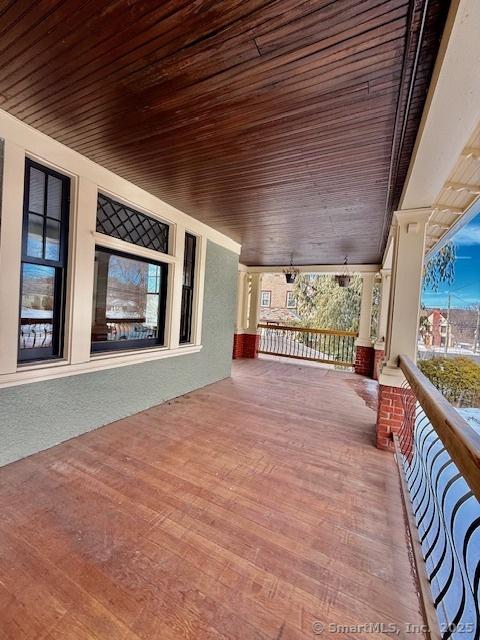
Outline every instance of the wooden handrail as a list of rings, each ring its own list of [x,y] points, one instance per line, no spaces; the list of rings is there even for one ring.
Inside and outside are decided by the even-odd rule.
[[[144,317],[128,318],[111,318],[107,317],[105,321],[108,323],[115,324],[142,324],[146,322],[146,318]]]
[[[261,323],[256,326],[259,328],[274,329],[295,331],[302,332],[307,332],[319,334],[334,335],[343,336],[358,337],[358,332],[352,332],[339,330],[323,329],[310,328],[291,326],[287,326]]]
[[[417,399],[452,459],[461,473],[474,494],[480,501],[480,436],[415,365],[407,356],[399,356],[400,367]]]

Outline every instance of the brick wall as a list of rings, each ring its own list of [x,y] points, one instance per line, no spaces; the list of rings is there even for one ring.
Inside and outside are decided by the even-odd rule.
[[[379,349],[375,349],[374,361],[373,378],[373,379],[378,380],[381,365],[384,358],[384,350]]]
[[[261,285],[261,291],[271,291],[271,299],[270,308],[287,308],[287,292],[294,290],[295,285],[286,283],[285,275],[282,273],[268,273],[262,274]]]
[[[373,377],[374,362],[375,356],[374,350],[373,346],[369,347],[357,345],[356,350],[356,357],[354,367],[355,373],[369,377]]]
[[[234,334],[233,347],[233,353],[232,355],[233,359],[244,358],[256,358],[257,354],[259,339],[259,335],[253,334],[242,333],[240,334]]]
[[[406,396],[412,398],[413,394],[412,390],[396,387],[392,387],[379,384],[378,407],[377,421],[376,430],[376,444],[379,449],[393,450],[393,433],[399,433],[405,423],[406,418],[404,401]],[[408,420],[413,421],[413,416],[408,416]]]

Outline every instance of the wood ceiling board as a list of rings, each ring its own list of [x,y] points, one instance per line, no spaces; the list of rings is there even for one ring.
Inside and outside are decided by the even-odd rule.
[[[448,4],[439,0],[430,0],[408,114],[404,113],[422,17],[423,0],[229,0],[173,0],[162,3],[115,1],[29,0],[0,8],[0,45],[3,67],[0,89],[1,106],[12,114],[182,210],[243,243],[242,263],[264,265],[287,264],[292,252],[298,264],[341,263],[347,251],[351,262],[376,264],[381,258],[390,217],[403,185]],[[401,144],[393,132],[398,121],[404,128]]]

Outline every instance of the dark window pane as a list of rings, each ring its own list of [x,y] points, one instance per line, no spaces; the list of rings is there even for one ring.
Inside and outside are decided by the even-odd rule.
[[[62,181],[54,176],[49,175],[48,178],[47,203],[47,210],[46,215],[57,219],[61,219],[62,191]]]
[[[41,171],[31,166],[30,171],[29,192],[28,207],[29,211],[43,215],[44,213],[45,180],[45,174]]]
[[[22,280],[20,330],[20,349],[49,348],[52,344],[54,305],[55,277],[55,268],[31,264],[22,264]]]
[[[168,254],[169,225],[132,209],[101,194],[98,193],[96,231],[123,240],[130,243]]]
[[[158,345],[163,339],[162,296],[166,283],[163,269],[161,265],[97,249],[95,261],[94,316],[92,331],[92,343],[128,343],[125,347],[142,346],[146,340]],[[135,342],[143,343],[135,346]]]
[[[21,275],[22,281],[19,340],[19,361],[42,359],[61,356],[63,352],[63,330],[65,293],[64,288],[66,280],[69,179],[48,168],[26,159],[26,168]]]
[[[58,261],[60,257],[60,222],[47,218],[46,221],[45,254],[45,259],[49,260]]]
[[[187,343],[191,341],[192,318],[193,310],[194,277],[195,271],[196,237],[187,233],[185,237],[184,266],[183,271],[183,281],[181,311],[180,336],[180,343]]]
[[[183,282],[184,286],[189,287],[193,287],[194,268],[192,263],[186,263],[184,270]]]
[[[40,215],[29,213],[28,218],[27,245],[27,256],[42,258],[43,256],[43,230],[44,218]]]

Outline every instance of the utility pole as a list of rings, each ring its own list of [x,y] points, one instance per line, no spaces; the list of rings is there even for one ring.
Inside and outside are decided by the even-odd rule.
[[[477,316],[476,327],[474,337],[474,353],[477,353],[478,345],[479,347],[480,337],[480,305],[477,305]]]

